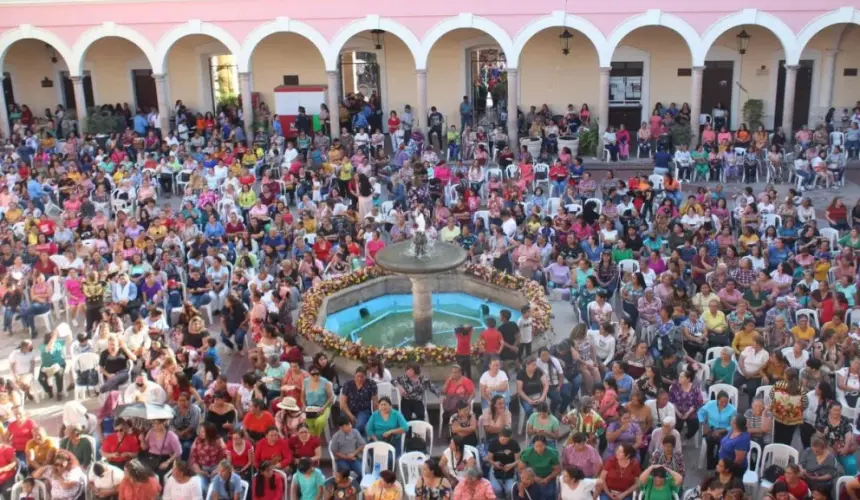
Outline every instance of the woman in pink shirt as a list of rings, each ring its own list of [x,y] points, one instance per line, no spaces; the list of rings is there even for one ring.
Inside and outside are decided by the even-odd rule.
[[[711,149],[716,149],[716,134],[713,129],[711,125],[706,125],[702,133],[702,139],[701,137],[702,144],[706,146]]]
[[[590,111],[589,107],[587,103],[583,103],[580,110],[580,118],[582,125],[588,127],[590,124]]]
[[[725,141],[731,144],[732,142],[732,134],[728,131],[725,126],[721,128],[720,132],[717,136],[718,143],[722,144]]]
[[[369,267],[374,264],[376,255],[381,249],[385,247],[385,243],[381,238],[381,233],[377,230],[375,230],[372,235],[372,239],[367,243],[366,248],[366,263]]]

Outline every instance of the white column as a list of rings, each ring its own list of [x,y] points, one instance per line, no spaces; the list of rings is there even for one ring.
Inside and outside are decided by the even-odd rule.
[[[507,128],[510,147],[512,151],[519,151],[517,123],[517,118],[519,91],[519,70],[516,68],[507,68]]]
[[[796,78],[799,65],[785,65],[785,77],[784,98],[782,122],[782,127],[786,137],[793,138],[792,128],[795,96]]]
[[[7,104],[5,100],[5,93],[2,89],[2,85],[4,77],[2,72],[0,72],[0,130],[2,130],[3,137],[10,140],[11,132],[11,127],[9,120]]]
[[[168,83],[167,74],[153,74],[152,76],[155,81],[156,86],[158,109],[161,131],[166,136],[170,131],[170,119],[168,97]],[[78,99],[77,94],[77,87],[76,90],[76,99]],[[83,100],[83,94],[80,99]]]
[[[79,134],[83,135],[86,131],[87,123],[87,110],[84,86],[84,76],[72,76],[71,79],[72,80],[75,99]]]
[[[705,68],[701,66],[692,67],[691,111],[691,126],[693,134],[691,147],[695,148],[698,144],[699,138],[699,116],[701,113],[702,89],[703,79],[703,72]]]
[[[601,131],[608,126],[609,116],[609,80],[611,67],[599,67],[600,74],[599,85],[598,120],[598,126],[599,150],[595,153],[598,158],[602,157],[603,152],[602,147],[602,139],[603,135]]]
[[[415,111],[413,115],[415,123],[413,126],[414,129],[425,131],[426,124],[428,120],[428,113],[427,78],[427,69],[416,70],[417,84],[417,103]]]
[[[833,93],[836,66],[835,61],[840,49],[828,49],[825,54],[825,58],[823,62],[823,68],[820,98],[819,106],[825,110],[829,109],[832,105]]]
[[[250,72],[240,72],[239,77],[240,93],[241,91],[244,126],[246,141],[249,147],[253,144],[254,138],[254,130],[253,126],[254,120],[254,114],[252,98],[252,91],[251,76]]]
[[[339,107],[340,97],[339,73],[336,71],[327,71],[328,88],[327,89],[327,106],[329,109],[331,127],[330,134],[332,139],[339,137],[340,133]]]

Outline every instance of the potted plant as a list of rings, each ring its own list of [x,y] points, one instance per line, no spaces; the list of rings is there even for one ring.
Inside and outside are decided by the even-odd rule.
[[[541,138],[524,137],[519,140],[521,147],[526,146],[532,158],[537,158],[540,154],[541,150],[542,142]]]

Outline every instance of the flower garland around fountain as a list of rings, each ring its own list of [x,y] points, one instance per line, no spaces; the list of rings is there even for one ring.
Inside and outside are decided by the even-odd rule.
[[[297,322],[297,332],[306,339],[319,345],[322,349],[343,357],[364,362],[371,357],[380,356],[389,364],[404,364],[410,362],[430,363],[440,365],[455,362],[455,348],[430,345],[389,348],[363,345],[329,331],[317,324],[320,307],[326,297],[352,286],[390,274],[378,267],[367,267],[337,278],[326,280],[315,286],[305,293]],[[484,281],[490,284],[521,292],[530,304],[533,321],[533,333],[538,335],[550,329],[551,307],[540,283],[476,264],[466,264],[462,270],[466,274]],[[479,356],[478,343],[472,345],[472,356]]]

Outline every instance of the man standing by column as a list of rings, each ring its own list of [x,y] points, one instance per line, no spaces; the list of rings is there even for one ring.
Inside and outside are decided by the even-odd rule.
[[[436,107],[433,106],[428,118],[429,128],[427,139],[427,144],[433,147],[433,137],[434,135],[438,136],[440,152],[444,149],[443,129],[444,121],[444,116],[438,112]]]
[[[404,133],[403,138],[403,144],[406,145],[410,142],[412,130],[414,126],[415,122],[414,115],[413,117],[411,106],[407,104],[404,108],[404,111],[401,116],[401,124],[403,128]]]
[[[473,109],[471,104],[468,99],[468,96],[463,96],[463,100],[461,103],[459,108],[461,121],[461,127],[460,131],[463,132],[465,126],[472,126],[472,119]]]

